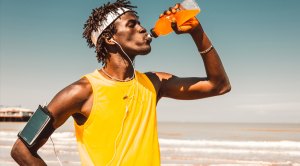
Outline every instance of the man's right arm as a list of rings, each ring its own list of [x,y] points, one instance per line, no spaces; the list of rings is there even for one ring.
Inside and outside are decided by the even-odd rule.
[[[82,107],[90,97],[92,93],[92,89],[91,86],[86,78],[83,78],[68,86],[59,92],[52,100],[48,105],[47,108],[52,116],[53,118],[53,125],[52,123],[53,130],[45,133],[49,133],[41,138],[43,139],[37,140],[36,144],[30,149],[18,138],[13,147],[11,151],[11,155],[16,162],[20,165],[46,165],[46,164],[37,153],[38,149],[44,145],[47,141],[53,131],[63,124],[70,116],[76,113],[83,114],[85,116],[89,116],[82,112]],[[40,134],[45,134],[44,132]]]

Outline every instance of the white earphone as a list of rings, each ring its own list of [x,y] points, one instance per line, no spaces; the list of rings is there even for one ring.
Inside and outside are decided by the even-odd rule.
[[[106,166],[112,165],[111,164],[114,159],[115,159],[117,152],[117,142],[119,138],[122,134],[126,118],[127,118],[129,110],[128,105],[127,105],[125,110],[125,114],[122,121],[121,128],[119,132],[116,137],[114,144],[115,148],[114,146],[114,154],[112,158],[108,163]],[[116,41],[113,38],[109,39],[119,46],[122,52],[123,52],[130,62],[131,66],[132,65],[134,72],[134,74],[133,72],[135,78],[137,79],[134,65],[132,61],[125,51],[123,49],[121,45]],[[138,87],[137,90],[136,94],[138,94]],[[132,100],[132,96],[130,100]],[[137,85],[137,80],[136,83]]]
[[[120,44],[112,38],[110,40],[112,41],[119,46],[121,50],[126,56],[130,62],[133,68],[134,68],[134,64],[130,58],[129,57],[127,53],[125,52]],[[134,74],[135,74],[135,73],[134,72]]]
[[[119,45],[119,43],[117,42],[112,38],[110,40]]]

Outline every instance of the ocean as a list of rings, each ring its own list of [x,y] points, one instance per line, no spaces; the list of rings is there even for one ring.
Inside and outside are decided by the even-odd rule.
[[[181,165],[186,166],[194,165],[199,166],[212,166],[216,165],[221,166],[237,166],[241,165],[254,166],[300,166],[300,124],[259,124],[237,123],[188,123],[160,122],[158,126],[161,155],[161,162],[163,166],[177,166]],[[64,166],[80,166],[80,161],[75,138],[72,120],[69,120],[51,136],[55,146],[54,147],[50,139],[39,151],[40,156],[44,159],[49,166],[55,166],[60,164],[55,154],[56,153]],[[17,133],[24,127],[25,122],[0,122],[0,166],[13,166],[17,165],[10,156],[10,150],[17,137]]]

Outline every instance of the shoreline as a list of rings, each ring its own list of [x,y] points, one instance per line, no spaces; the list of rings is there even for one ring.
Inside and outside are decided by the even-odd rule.
[[[171,166],[180,165],[217,165],[219,166],[223,164],[239,166],[240,165],[264,165],[268,166],[274,165],[282,166],[289,165],[300,166],[300,143],[299,124],[293,124],[240,124],[234,123],[229,124],[209,123],[182,123],[158,122],[158,129],[161,154],[161,165]],[[80,165],[79,157],[72,119],[51,135],[57,153],[64,166],[72,166]],[[25,126],[25,122],[0,122],[0,165],[14,166],[17,165],[10,156],[10,150],[14,142],[17,138],[17,133]],[[52,143],[49,138],[47,143],[40,149],[38,153],[46,162],[50,166],[54,166],[58,165],[54,150]]]

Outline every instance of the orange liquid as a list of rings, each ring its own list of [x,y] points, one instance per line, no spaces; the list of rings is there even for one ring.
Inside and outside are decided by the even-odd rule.
[[[164,16],[159,19],[156,23],[154,28],[153,29],[157,36],[166,35],[172,32],[173,30],[171,27],[171,23],[173,18],[175,18],[177,22],[178,27],[179,26],[183,24],[191,18],[197,15],[200,11],[201,10],[183,10],[179,11],[173,15]]]

